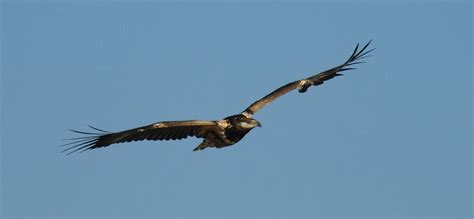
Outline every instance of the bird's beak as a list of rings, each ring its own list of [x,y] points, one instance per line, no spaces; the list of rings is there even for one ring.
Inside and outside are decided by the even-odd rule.
[[[261,123],[258,121],[257,122],[257,127],[262,127]]]

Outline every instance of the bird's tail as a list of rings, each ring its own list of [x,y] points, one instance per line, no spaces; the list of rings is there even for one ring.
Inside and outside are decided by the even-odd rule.
[[[205,138],[203,141],[203,142],[194,148],[193,151],[203,150],[211,145],[209,143]]]

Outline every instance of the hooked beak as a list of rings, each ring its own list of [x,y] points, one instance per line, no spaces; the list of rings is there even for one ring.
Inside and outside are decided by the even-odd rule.
[[[257,122],[257,127],[262,127],[261,123],[258,121]]]

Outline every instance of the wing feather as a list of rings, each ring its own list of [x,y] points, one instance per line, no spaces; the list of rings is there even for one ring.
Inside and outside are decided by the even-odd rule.
[[[322,84],[326,81],[338,76],[342,76],[341,72],[356,69],[352,67],[347,67],[354,65],[363,63],[365,62],[359,60],[366,58],[369,53],[375,49],[366,50],[372,41],[370,41],[366,44],[359,51],[359,44],[357,44],[354,50],[349,58],[342,64],[330,69],[301,80],[298,80],[287,84],[279,88],[262,98],[253,103],[241,113],[247,117],[252,117],[254,113],[255,113],[279,97],[293,90],[298,89],[299,93],[304,93],[309,87],[313,86],[317,86]]]
[[[90,126],[94,130],[99,131],[99,133],[95,133],[72,130],[69,130],[75,133],[86,135],[86,136],[67,139],[73,141],[62,145],[68,147],[62,152],[66,152],[69,154],[76,152],[81,152],[87,150],[108,146],[112,144],[146,140],[175,140],[182,139],[193,136],[201,138],[205,137],[209,131],[215,130],[219,124],[215,121],[190,120],[186,121],[174,121],[160,122],[141,127],[114,133],[109,132]]]

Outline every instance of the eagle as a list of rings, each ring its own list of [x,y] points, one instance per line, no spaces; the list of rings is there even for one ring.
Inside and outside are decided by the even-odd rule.
[[[209,121],[202,120],[167,121],[157,122],[149,125],[118,132],[109,132],[92,126],[88,126],[95,131],[88,132],[73,130],[68,131],[83,135],[81,137],[69,138],[69,142],[60,146],[67,147],[62,151],[68,154],[99,148],[106,147],[113,144],[147,140],[159,141],[166,140],[180,140],[189,137],[195,137],[204,139],[199,145],[194,148],[195,152],[209,147],[220,148],[231,146],[235,144],[245,137],[246,134],[256,127],[261,127],[261,123],[253,118],[254,114],[264,107],[283,95],[296,89],[300,93],[304,93],[312,86],[318,86],[331,79],[343,75],[341,72],[355,69],[353,65],[364,63],[362,59],[366,58],[373,49],[366,50],[372,41],[368,41],[360,50],[358,42],[350,57],[344,63],[332,68],[304,79],[294,81],[282,86],[274,91],[253,103],[239,114],[233,115],[220,120]]]

